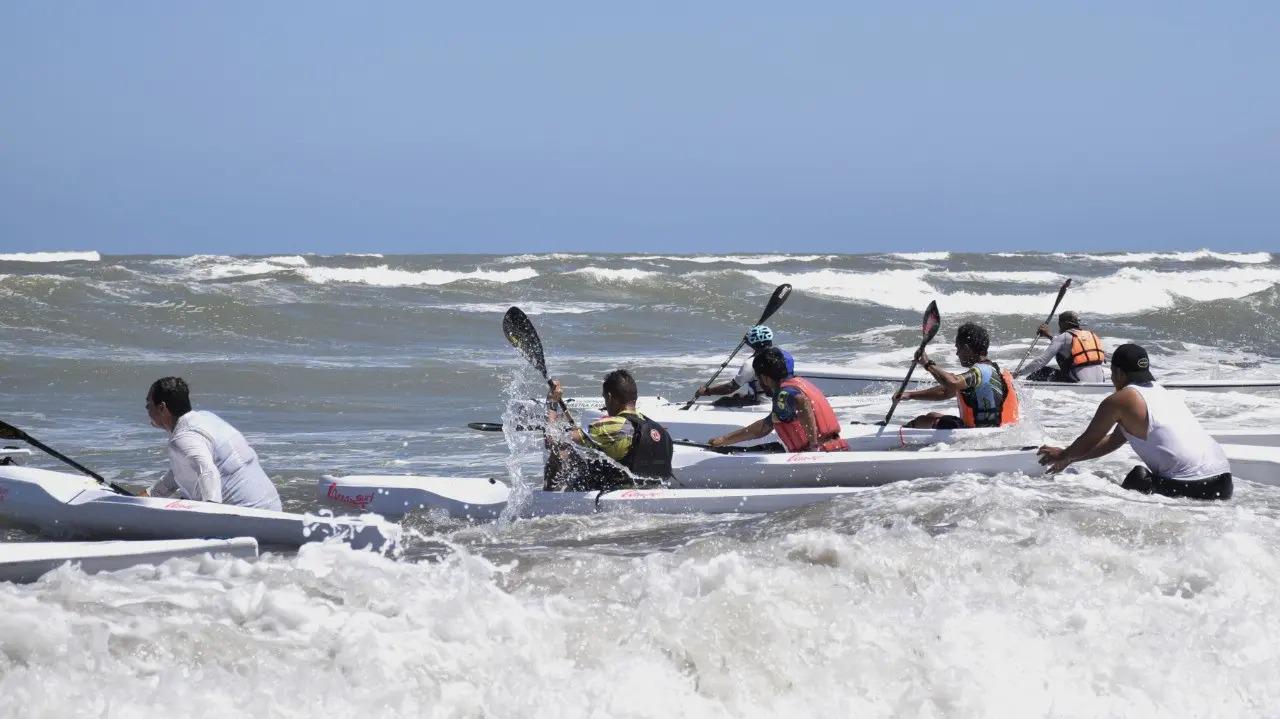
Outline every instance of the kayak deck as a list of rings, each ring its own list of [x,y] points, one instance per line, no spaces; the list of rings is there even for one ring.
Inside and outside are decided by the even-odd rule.
[[[194,539],[172,540],[76,542],[25,542],[0,544],[0,581],[21,582],[34,582],[45,574],[69,563],[88,574],[118,570],[140,565],[156,565],[173,558],[214,554],[245,559],[257,558],[259,551],[257,541],[250,536],[230,539]]]

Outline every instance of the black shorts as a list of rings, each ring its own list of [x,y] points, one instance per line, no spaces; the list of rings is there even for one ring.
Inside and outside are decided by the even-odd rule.
[[[1232,476],[1229,472],[1211,478],[1198,480],[1174,480],[1154,475],[1144,466],[1136,466],[1126,477],[1122,485],[1123,489],[1138,491],[1147,494],[1157,494],[1170,497],[1183,497],[1206,500],[1222,500],[1231,499],[1233,492]]]
[[[936,418],[933,425],[933,429],[944,430],[950,430],[961,429],[965,427],[964,421],[959,416],[945,415]]]

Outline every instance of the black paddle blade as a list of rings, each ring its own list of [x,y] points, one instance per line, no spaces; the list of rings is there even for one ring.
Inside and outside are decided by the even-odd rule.
[[[784,283],[776,288],[756,325],[764,324],[785,302],[789,296],[792,290],[792,285],[788,283]]]
[[[17,440],[27,440],[27,434],[19,429],[0,420],[0,439]]]
[[[1054,313],[1056,313],[1057,309],[1065,295],[1072,282],[1072,279],[1068,278],[1061,286],[1054,305],[1049,317],[1051,320]]]
[[[924,338],[924,344],[927,345],[933,338],[936,334],[940,326],[940,314],[935,301],[931,301],[924,313],[922,320],[922,334]]]
[[[547,371],[542,343],[532,323],[522,310],[513,306],[506,313],[503,320],[503,331],[506,338],[519,353],[546,378]]]

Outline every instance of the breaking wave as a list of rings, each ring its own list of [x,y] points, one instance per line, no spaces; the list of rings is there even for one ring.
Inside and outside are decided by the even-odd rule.
[[[508,270],[478,270],[467,272],[434,269],[418,271],[391,269],[386,264],[374,267],[360,268],[309,267],[298,270],[303,278],[316,284],[343,283],[385,287],[436,286],[466,281],[477,281],[503,284],[523,281],[539,276],[538,272],[530,267],[517,268]]]
[[[621,259],[636,261],[653,261],[662,260],[703,264],[726,263],[748,265],[758,265],[775,264],[787,262],[813,262],[829,260],[838,257],[838,255],[797,255],[775,254],[761,254],[759,255],[631,255],[625,256]]]
[[[1243,298],[1280,284],[1280,268],[1237,268],[1168,272],[1125,267],[1111,275],[1085,280],[1075,287],[1066,305],[1071,309],[1095,315],[1124,315],[1170,307],[1180,299],[1202,301]],[[804,273],[745,271],[747,275],[767,284],[791,282],[797,290],[834,298],[904,309],[916,309],[928,298],[937,298],[944,311],[996,315],[1035,315],[1042,311],[1046,293],[1024,294],[960,292],[942,293],[928,280],[932,277],[945,278],[953,275],[920,270],[892,270],[869,273],[833,270]],[[1034,279],[1012,281],[1047,281],[1060,279],[1052,273],[1029,273]]]
[[[92,262],[97,262],[101,260],[100,254],[96,251],[62,251],[60,252],[27,252],[0,254],[0,261],[44,263],[77,261]]]
[[[945,251],[939,252],[926,252],[904,253],[891,253],[892,256],[902,259],[917,261],[941,261],[949,259],[952,253]]]
[[[591,267],[587,267],[569,271],[564,274],[575,275],[583,275],[597,281],[610,282],[624,282],[631,283],[640,282],[660,276],[661,272],[630,268],[615,269]]]

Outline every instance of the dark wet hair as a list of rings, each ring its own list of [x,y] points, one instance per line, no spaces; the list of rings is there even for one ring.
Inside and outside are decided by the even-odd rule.
[[[632,375],[626,369],[616,369],[605,376],[603,383],[603,391],[626,403],[635,403],[638,398],[638,388]]]
[[[785,357],[780,349],[776,347],[771,347],[755,355],[752,361],[752,366],[757,375],[766,376],[778,382],[786,379],[789,374]]]
[[[169,376],[156,380],[150,387],[147,397],[154,405],[165,404],[174,417],[179,417],[191,411],[191,407],[188,384],[182,378]]]
[[[1079,329],[1082,325],[1078,314],[1073,311],[1064,311],[1058,315],[1059,326],[1066,329]]]
[[[971,322],[966,322],[959,327],[956,333],[956,344],[965,346],[979,355],[986,355],[989,348],[989,336],[987,331],[981,326]]]

